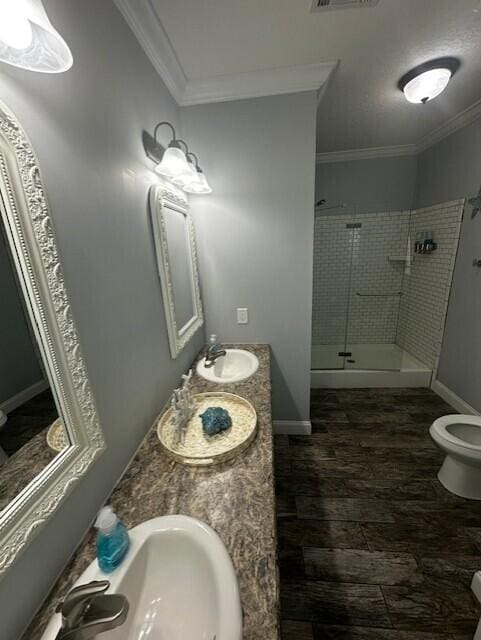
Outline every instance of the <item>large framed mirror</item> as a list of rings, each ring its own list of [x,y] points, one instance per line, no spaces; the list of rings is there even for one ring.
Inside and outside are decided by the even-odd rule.
[[[4,573],[104,448],[104,441],[72,314],[41,174],[32,146],[16,117],[0,103],[0,295],[2,311],[0,315],[0,574]]]
[[[158,269],[162,290],[171,354],[175,359],[195,333],[203,324],[203,312],[200,291],[197,262],[194,227],[190,216],[187,197],[182,191],[166,181],[150,187],[150,206]]]

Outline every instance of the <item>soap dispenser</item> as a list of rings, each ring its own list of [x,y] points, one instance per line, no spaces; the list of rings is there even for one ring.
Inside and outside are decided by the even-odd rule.
[[[110,573],[116,569],[121,563],[128,551],[130,544],[129,534],[124,524],[122,523],[114,512],[111,506],[104,506],[99,513],[95,525],[98,530],[96,545],[98,563],[101,570],[105,573]]]

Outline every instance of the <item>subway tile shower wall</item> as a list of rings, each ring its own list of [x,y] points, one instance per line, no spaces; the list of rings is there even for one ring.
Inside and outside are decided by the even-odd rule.
[[[345,339],[351,344],[365,344],[396,343],[426,364],[434,368],[440,345],[456,252],[464,201],[457,201],[411,212],[407,211],[355,214],[322,215],[315,217],[314,251],[313,326],[313,344],[343,344]],[[417,232],[432,230],[439,249],[428,255],[416,255],[409,277],[404,274],[408,234],[413,244]]]
[[[420,232],[432,229],[437,248],[432,254],[415,254],[410,276],[403,279],[403,295],[400,311],[397,344],[434,370],[436,368],[441,346],[449,296],[465,200],[459,200],[413,211],[411,218],[410,231],[412,239]]]
[[[388,256],[405,254],[409,222],[409,212],[326,215],[315,218],[313,292],[313,344],[342,344],[346,336],[349,343],[361,344],[374,343],[393,343],[396,337],[403,272],[403,264],[398,262],[388,262]]]

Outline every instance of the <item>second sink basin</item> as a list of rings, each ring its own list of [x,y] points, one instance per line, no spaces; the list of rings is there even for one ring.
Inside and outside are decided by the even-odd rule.
[[[226,349],[226,355],[218,358],[213,366],[208,369],[205,365],[205,358],[201,359],[197,365],[197,373],[206,380],[222,384],[238,382],[248,379],[257,371],[259,364],[258,358],[252,353],[248,351],[240,349]]]

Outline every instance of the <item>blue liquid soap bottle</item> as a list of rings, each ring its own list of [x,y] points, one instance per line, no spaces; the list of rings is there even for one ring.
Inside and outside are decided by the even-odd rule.
[[[110,573],[116,569],[121,563],[126,555],[130,545],[130,541],[128,532],[124,524],[118,519],[111,506],[104,506],[99,513],[95,525],[98,530],[96,545],[98,563],[101,570],[105,573]]]

